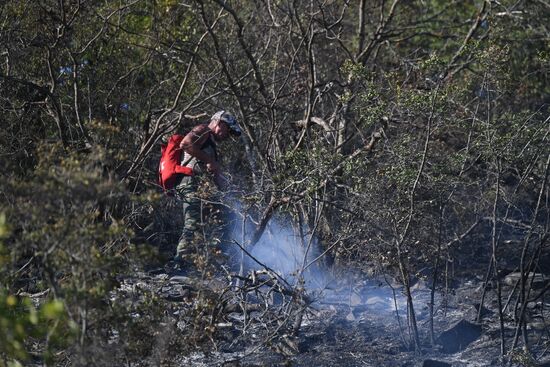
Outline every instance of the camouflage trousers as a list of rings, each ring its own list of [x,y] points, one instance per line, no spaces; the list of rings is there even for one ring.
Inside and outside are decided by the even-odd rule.
[[[182,201],[183,207],[183,217],[184,223],[182,232],[177,246],[176,255],[179,256],[190,253],[193,249],[191,248],[195,234],[198,233],[200,223],[202,222],[201,207],[201,202],[197,192],[198,184],[197,180],[190,176],[185,176],[177,187],[177,197]]]
[[[216,248],[223,242],[228,241],[229,233],[229,215],[227,210],[220,204],[221,196],[212,183],[205,180],[198,176],[185,176],[177,187],[178,198],[182,201],[184,225],[177,247],[176,255],[183,257],[199,252],[202,248],[207,247]]]

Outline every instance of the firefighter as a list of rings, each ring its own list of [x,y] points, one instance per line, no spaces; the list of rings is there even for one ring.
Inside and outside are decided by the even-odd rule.
[[[183,230],[178,243],[174,261],[177,267],[190,266],[189,256],[197,250],[197,245],[205,239],[201,237],[203,226],[208,221],[213,229],[210,234],[214,241],[220,242],[224,234],[225,219],[222,214],[224,210],[211,204],[217,201],[213,192],[219,192],[226,184],[226,179],[219,161],[217,147],[218,143],[228,139],[231,135],[237,137],[241,135],[241,130],[236,119],[231,113],[222,110],[212,116],[209,123],[197,125],[181,140],[180,147],[183,151],[181,165],[193,169],[193,176],[183,176],[182,180],[176,187],[176,192],[183,202],[183,211],[184,223]]]

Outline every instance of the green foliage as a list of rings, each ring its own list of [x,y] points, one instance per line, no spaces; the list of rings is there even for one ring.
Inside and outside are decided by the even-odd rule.
[[[305,192],[308,196],[316,192],[327,177],[328,172],[333,171],[339,159],[338,155],[333,154],[329,149],[317,146],[307,151],[300,150],[296,151],[290,151],[285,154],[278,170],[279,174],[274,176],[274,182],[276,186],[281,189],[296,193]],[[307,179],[300,179],[300,177],[307,177]]]
[[[511,361],[522,367],[534,367],[538,365],[537,361],[534,359],[532,355],[524,351],[521,350],[511,351]]]
[[[5,208],[13,225],[12,232],[19,235],[9,237],[9,262],[2,273],[8,287],[3,295],[4,304],[14,306],[8,314],[9,330],[25,330],[11,335],[10,349],[5,352],[17,358],[24,358],[31,345],[27,343],[30,336],[41,345],[46,363],[53,363],[51,349],[61,347],[66,348],[74,339],[93,338],[96,333],[101,334],[111,316],[106,301],[110,291],[118,284],[116,278],[125,268],[125,252],[128,248],[132,232],[117,213],[130,199],[123,186],[104,173],[104,166],[110,159],[106,151],[98,147],[94,152],[69,154],[56,144],[44,144],[37,149],[40,159],[34,170],[33,180],[22,182],[15,180],[6,182],[3,188],[5,193],[11,193],[16,206]],[[10,295],[10,289],[18,273],[17,269],[26,262],[30,263],[22,271],[35,277],[41,274],[47,275],[39,282],[29,285],[30,291],[50,293],[55,298],[46,300],[35,310],[28,298],[17,299]],[[82,330],[75,327],[93,321],[95,327]],[[89,308],[94,311],[83,311]]]
[[[358,81],[356,80],[364,81],[369,79],[369,71],[365,66],[355,62],[347,58],[344,62],[341,68],[341,72],[343,73],[347,80],[352,81]]]
[[[0,283],[0,341],[0,366],[15,366],[20,366],[29,359],[29,347],[32,340],[46,340],[42,349],[41,356],[46,364],[50,365],[54,362],[53,353],[57,350],[63,349],[70,345],[72,338],[76,335],[77,329],[76,325],[69,320],[64,303],[58,299],[51,299],[44,302],[37,308],[29,297],[10,294],[6,284]],[[9,232],[4,213],[0,217],[0,253],[2,257],[0,261],[0,274],[4,277],[7,272],[5,265],[5,250],[1,241],[9,236]]]

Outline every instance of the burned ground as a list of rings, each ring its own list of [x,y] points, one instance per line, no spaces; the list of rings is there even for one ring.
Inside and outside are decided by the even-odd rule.
[[[422,352],[414,351],[406,320],[406,303],[399,283],[386,276],[373,279],[357,273],[344,272],[331,269],[332,283],[322,290],[309,290],[307,295],[312,297],[297,331],[282,320],[289,304],[271,294],[266,304],[261,304],[262,298],[257,292],[268,292],[269,284],[262,289],[250,290],[246,303],[234,290],[235,282],[230,272],[201,280],[200,275],[182,276],[166,274],[161,268],[124,281],[124,289],[144,287],[164,301],[166,317],[164,322],[173,326],[172,338],[176,339],[184,337],[190,342],[191,317],[202,292],[215,305],[204,315],[209,321],[203,325],[207,330],[194,330],[199,333],[206,332],[211,336],[195,339],[196,345],[187,345],[185,350],[167,351],[161,362],[166,365],[217,366],[433,366],[441,365],[458,366],[499,366],[506,362],[500,355],[497,302],[493,290],[489,291],[480,322],[476,322],[483,283],[482,279],[457,279],[449,290],[437,290],[434,315],[435,345],[430,343],[428,303],[430,299],[430,290],[426,282],[419,280],[413,288],[415,306],[421,335]],[[544,356],[549,342],[546,319],[550,304],[542,299],[530,306],[528,314],[532,354]],[[507,344],[511,343],[516,329],[513,320],[513,303],[506,307],[505,338]],[[266,273],[256,271],[254,276],[249,272],[250,289],[267,280]],[[502,292],[513,299],[514,277],[505,280]],[[523,359],[519,354],[512,359],[512,366]]]

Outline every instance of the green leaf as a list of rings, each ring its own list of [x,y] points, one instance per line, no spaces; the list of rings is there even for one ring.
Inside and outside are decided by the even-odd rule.
[[[54,300],[49,302],[48,302],[42,306],[41,311],[42,315],[47,319],[55,319],[59,317],[63,314],[64,310],[64,306],[62,302],[59,300]]]

